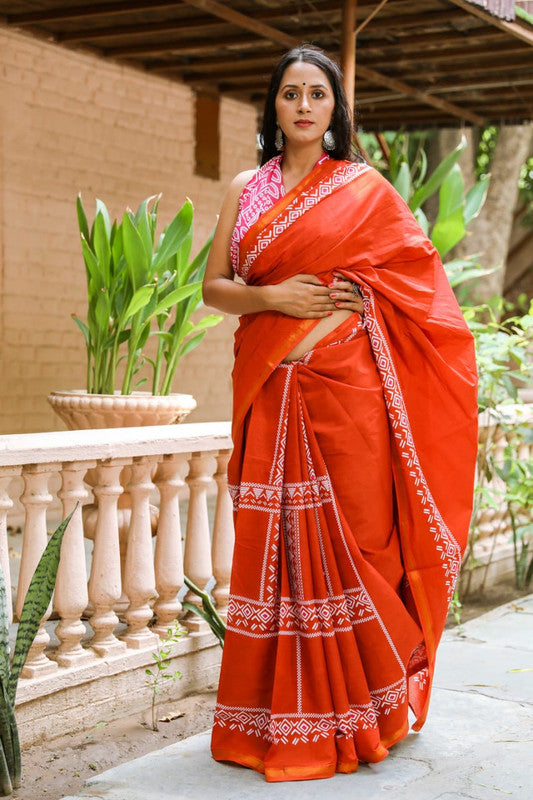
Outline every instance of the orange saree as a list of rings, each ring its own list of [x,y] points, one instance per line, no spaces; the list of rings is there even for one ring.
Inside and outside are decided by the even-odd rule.
[[[235,340],[233,454],[228,469],[234,503],[236,536],[226,637],[212,740],[212,757],[253,767],[271,781],[311,779],[357,770],[358,761],[377,762],[408,732],[408,707],[414,712],[417,731],[427,715],[436,652],[465,547],[471,507],[477,435],[476,376],[473,343],[435,251],[398,195],[378,173],[364,165],[330,160],[317,166],[297,187],[276,202],[250,229],[240,244],[240,273],[249,284],[277,283],[296,273],[315,273],[327,286],[336,270],[360,284],[365,300],[365,319],[354,313],[296,362],[282,360],[316,323],[272,312],[243,316]]]

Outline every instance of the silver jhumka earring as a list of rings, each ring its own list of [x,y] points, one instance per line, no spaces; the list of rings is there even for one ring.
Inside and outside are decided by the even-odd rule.
[[[276,123],[276,130],[274,143],[276,148],[276,150],[280,151],[284,149],[284,144],[283,133],[278,123]]]
[[[325,150],[330,151],[334,150],[336,145],[335,138],[333,132],[329,129],[323,134],[323,146]]]

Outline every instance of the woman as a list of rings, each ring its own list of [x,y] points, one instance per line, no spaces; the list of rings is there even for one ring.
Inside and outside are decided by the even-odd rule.
[[[224,202],[204,278],[205,303],[241,317],[235,344],[233,446],[228,478],[234,501],[236,536],[226,638],[212,741],[213,758],[253,767],[272,781],[320,778],[357,770],[358,761],[377,762],[408,732],[408,706],[414,711],[417,731],[426,718],[435,656],[465,544],[471,509],[477,417],[473,344],[435,250],[395,191],[376,171],[352,159],[350,118],[338,67],[320,50],[304,45],[283,56],[272,77],[263,122],[264,151],[262,168],[236,176]]]

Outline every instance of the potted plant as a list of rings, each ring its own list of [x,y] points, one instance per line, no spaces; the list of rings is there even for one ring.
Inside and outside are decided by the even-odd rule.
[[[189,198],[156,240],[157,217],[160,195],[145,199],[135,213],[128,208],[120,221],[111,221],[106,205],[100,200],[96,200],[96,213],[90,228],[80,195],[77,200],[77,214],[87,281],[88,305],[86,321],[73,314],[73,319],[83,334],[87,353],[86,392],[53,392],[47,399],[69,428],[116,427],[127,425],[164,424],[180,420],[197,405],[191,395],[171,395],[173,378],[181,358],[198,346],[208,329],[221,321],[222,315],[207,315],[193,323],[191,316],[201,304],[201,285],[211,241],[211,237],[193,260],[189,261],[192,243],[193,207]],[[146,353],[147,344],[154,336],[158,340],[150,355]],[[138,376],[142,367],[151,370],[151,378]],[[134,408],[129,419],[122,415],[129,406]],[[137,391],[150,380],[150,391]]]

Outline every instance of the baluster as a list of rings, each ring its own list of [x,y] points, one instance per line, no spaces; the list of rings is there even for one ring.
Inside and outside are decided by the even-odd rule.
[[[121,638],[131,647],[138,648],[157,645],[159,641],[158,635],[153,633],[146,625],[154,617],[149,603],[157,598],[155,583],[154,558],[152,547],[152,535],[149,497],[153,486],[151,479],[151,470],[156,459],[152,457],[138,457],[133,459],[130,482],[127,487],[132,499],[131,519],[128,535],[125,575],[125,591],[130,603],[125,615],[129,631]]]
[[[87,605],[88,599],[83,523],[82,518],[82,503],[89,497],[84,485],[84,476],[87,469],[96,467],[96,462],[64,462],[62,472],[62,487],[58,494],[62,502],[64,518],[78,505],[64,534],[54,600],[54,605],[60,616],[60,621],[56,628],[56,635],[60,641],[60,645],[53,657],[61,666],[71,666],[81,664],[94,659],[94,652],[83,648],[80,642],[86,632],[81,616]]]
[[[6,591],[6,603],[7,607],[8,623],[11,624],[13,617],[13,610],[9,550],[7,528],[7,512],[14,506],[7,490],[12,479],[20,474],[21,467],[9,467],[0,467],[0,562],[3,573]]]
[[[53,498],[48,489],[49,477],[59,468],[60,464],[38,464],[25,466],[22,471],[25,489],[21,499],[25,509],[25,521],[21,564],[18,585],[16,608],[16,616],[19,620],[31,579],[48,541],[46,518],[46,510]],[[51,611],[51,602],[44,615],[38,632],[30,649],[21,674],[22,678],[31,678],[52,673],[58,669],[58,665],[47,657],[44,652],[50,640],[43,623],[49,618]]]
[[[206,490],[211,481],[213,460],[211,455],[199,452],[192,454],[189,463],[189,472],[185,480],[190,489],[185,544],[184,571],[186,576],[196,584],[199,588],[203,589],[212,576],[211,549],[207,504]],[[184,623],[190,631],[202,631],[207,630],[207,624],[195,615],[186,618]],[[201,608],[201,599],[189,590],[185,599]]]
[[[93,489],[98,505],[98,513],[95,531],[92,564],[88,590],[94,613],[90,620],[90,624],[94,631],[94,636],[90,644],[97,654],[103,656],[124,652],[127,644],[118,640],[113,632],[119,620],[113,608],[121,595],[121,580],[119,538],[117,508],[118,498],[123,490],[118,479],[123,466],[129,463],[129,459],[116,459],[112,461],[102,461],[96,469],[96,484]]]
[[[227,611],[234,540],[234,531],[232,502],[227,487],[227,465],[232,451],[226,450],[220,450],[217,456],[217,470],[214,476],[217,486],[217,495],[212,548],[213,573],[216,583],[212,593],[219,612],[223,614]]]
[[[186,456],[182,454],[165,455],[159,465],[154,481],[160,493],[160,507],[156,541],[155,562],[156,588],[159,596],[153,608],[157,618],[157,624],[151,629],[163,638],[182,609],[177,593],[183,584],[183,561],[179,507],[179,492],[184,483],[182,475],[186,470]]]

